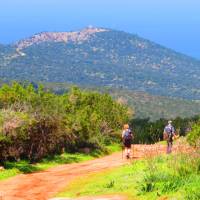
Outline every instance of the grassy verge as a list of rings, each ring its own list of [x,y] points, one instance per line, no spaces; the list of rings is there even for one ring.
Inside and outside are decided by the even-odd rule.
[[[46,158],[42,160],[39,163],[35,164],[30,164],[28,161],[24,160],[17,162],[5,162],[4,164],[5,170],[1,171],[0,174],[0,180],[4,180],[5,179],[16,175],[22,173],[31,173],[33,172],[45,170],[51,167],[53,167],[62,164],[67,164],[71,163],[80,162],[92,159],[95,157],[91,154],[76,153],[74,154],[64,153],[60,155],[54,155],[56,156]]]
[[[89,196],[105,194],[124,194],[130,197],[134,197],[136,196],[136,192],[135,188],[136,186],[136,182],[141,176],[141,175],[137,173],[144,173],[139,170],[144,168],[144,166],[142,162],[137,162],[134,166],[130,165],[128,165],[112,170],[107,170],[103,172],[94,175],[90,175],[86,177],[81,177],[76,180],[71,184],[62,192],[57,195],[59,197],[70,197]],[[132,178],[135,177],[135,180]],[[81,189],[80,187],[81,184]]]
[[[155,199],[163,199],[161,198],[181,200],[183,199],[190,200],[195,200],[200,199],[200,158],[196,155],[181,154],[177,155],[165,156],[160,156],[156,158],[148,158],[144,160],[137,161],[132,164],[128,165],[112,170],[106,171],[93,175],[89,175],[87,178],[83,177],[76,180],[70,185],[62,192],[57,195],[60,197],[67,197],[88,196],[108,194],[121,194],[125,195],[130,199],[140,199],[144,200]]]
[[[4,180],[15,175],[23,173],[30,173],[45,170],[49,168],[57,166],[61,164],[64,164],[77,163],[89,160],[105,155],[104,153],[98,151],[94,151],[88,154],[82,153],[73,153],[75,154],[69,153],[64,153],[60,155],[57,155],[49,157],[43,159],[38,163],[34,164],[30,164],[28,161],[24,160],[17,162],[5,162],[4,165],[5,169],[1,171],[0,172],[0,180]],[[112,153],[120,150],[120,146],[117,144],[113,144],[106,147],[107,149],[107,153]]]

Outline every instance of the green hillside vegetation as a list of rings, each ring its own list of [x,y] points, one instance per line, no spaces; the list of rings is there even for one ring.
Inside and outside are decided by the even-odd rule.
[[[183,118],[189,118],[200,114],[200,102],[198,101],[188,100],[176,98],[170,98],[168,97],[151,95],[147,93],[128,90],[122,89],[115,89],[108,87],[104,87],[100,88],[98,87],[87,87],[87,90],[92,91],[97,91],[102,93],[106,93],[110,95],[118,102],[126,105],[130,107],[134,112],[134,118],[145,119],[149,118],[151,122],[152,121],[159,120],[160,118],[167,119],[173,119],[180,116]],[[44,83],[45,88],[49,89],[57,93],[62,93],[69,90],[70,85],[63,83]]]
[[[142,92],[138,92],[123,90],[110,89],[109,93],[119,102],[123,102],[133,109],[135,110],[135,118],[145,119],[146,118],[150,118],[151,121],[154,121],[160,119],[160,118],[173,119],[177,117],[188,118],[200,114],[200,102],[196,101],[190,101],[182,99],[165,97],[163,96],[155,96]]]
[[[95,92],[82,91],[78,88],[73,88],[67,93],[59,95],[46,91],[46,93],[41,85],[37,90],[31,84],[24,86],[14,82],[12,86],[4,85],[0,88],[0,161],[26,159],[32,162],[39,160],[48,155],[48,156],[58,154],[62,152],[63,148],[67,151],[72,151],[74,152],[86,147],[92,150],[106,151],[105,146],[118,138],[123,124],[128,121],[131,114],[127,107],[116,102],[108,95]]]
[[[168,97],[151,95],[147,93],[128,90],[122,89],[115,89],[108,87],[93,87],[95,86],[86,87],[80,86],[82,89],[92,91],[97,91],[103,94],[108,94],[112,96],[117,102],[122,103],[134,110],[134,118],[145,119],[149,118],[151,122],[156,120],[163,119],[173,119],[179,116],[183,118],[190,118],[196,115],[200,115],[200,101],[188,100],[176,98],[170,98]],[[67,92],[72,86],[71,84],[63,83],[42,83],[46,89],[56,93],[61,94]]]
[[[50,82],[66,82],[71,84],[101,86],[108,86],[116,88],[123,88],[131,90],[144,91],[153,94],[164,96],[169,96],[193,99],[200,99],[200,80],[199,82],[200,73],[199,69],[200,65],[200,61],[194,59],[190,57],[181,54],[135,35],[119,31],[107,29],[105,32],[98,32],[91,35],[85,40],[79,42],[75,41],[59,42],[53,40],[34,43],[27,47],[19,50],[16,46],[0,46],[0,69],[1,71],[0,78],[4,80],[22,80]]]

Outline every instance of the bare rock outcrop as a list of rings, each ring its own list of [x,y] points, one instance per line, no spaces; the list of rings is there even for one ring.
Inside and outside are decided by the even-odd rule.
[[[15,44],[18,50],[21,50],[29,46],[43,42],[66,42],[64,43],[71,42],[81,42],[87,40],[94,34],[99,32],[103,32],[108,31],[107,29],[90,27],[87,27],[87,28],[80,30],[82,31],[66,32],[44,32],[37,34],[36,34],[31,37],[27,39],[21,40]]]

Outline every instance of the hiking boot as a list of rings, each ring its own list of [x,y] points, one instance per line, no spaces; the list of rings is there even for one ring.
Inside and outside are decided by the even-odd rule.
[[[129,159],[130,157],[129,153],[128,155],[127,153],[126,158]]]

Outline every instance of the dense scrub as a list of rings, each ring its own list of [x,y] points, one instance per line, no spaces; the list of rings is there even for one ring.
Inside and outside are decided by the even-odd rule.
[[[148,118],[146,119],[133,119],[130,123],[134,133],[135,137],[134,139],[134,143],[144,143],[149,144],[157,142],[161,140],[163,140],[163,132],[164,128],[167,123],[168,119],[160,119],[154,122],[151,122]],[[195,117],[187,118],[182,118],[178,117],[173,120],[173,126],[174,126],[176,130],[176,134],[181,135],[179,136],[184,136],[192,130],[193,130],[192,133],[197,131],[199,136],[199,129],[196,125],[192,125],[196,123],[197,123],[200,118],[200,116],[193,116]],[[198,134],[193,134],[191,135],[196,135],[195,138]],[[192,127],[192,126],[194,126],[194,131]],[[193,141],[192,137],[194,136],[190,136]]]
[[[111,95],[115,99],[119,102],[121,102],[127,105],[134,110],[134,118],[138,118],[143,119],[150,118],[150,121],[155,121],[161,118],[168,119],[173,119],[179,116],[183,118],[190,118],[196,115],[199,115],[200,111],[200,101],[195,101],[183,99],[173,98],[162,96],[151,95],[145,92],[129,90],[121,88],[116,89],[112,87],[99,87],[91,85],[87,87],[87,90],[95,91],[99,91],[101,93],[107,93]],[[41,84],[46,88],[53,91],[54,93],[61,94],[65,93],[71,87],[69,83],[63,83],[45,82]],[[80,87],[85,88],[82,84]],[[38,83],[33,83],[36,85]]]
[[[197,147],[195,148],[200,148],[200,121],[198,122],[192,126],[192,130],[190,132],[187,136],[187,139],[188,141],[191,145]]]
[[[23,158],[35,161],[40,159],[47,155],[59,153],[65,149],[69,151],[75,151],[85,147],[103,150],[105,144],[115,139],[119,130],[121,129],[122,124],[128,121],[129,116],[128,108],[114,101],[109,95],[92,92],[82,91],[77,88],[72,88],[69,92],[62,95],[58,95],[44,90],[42,86],[39,86],[36,90],[30,83],[23,86],[15,82],[12,86],[5,85],[1,87],[0,92],[0,161],[11,160],[17,160]]]

